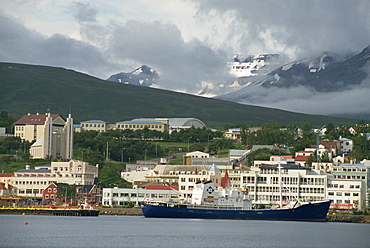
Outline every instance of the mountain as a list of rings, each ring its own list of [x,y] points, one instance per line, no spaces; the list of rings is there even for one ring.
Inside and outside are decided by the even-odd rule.
[[[256,56],[250,55],[245,58],[242,58],[238,55],[235,56],[232,62],[227,63],[231,77],[229,81],[215,84],[213,83],[203,83],[204,88],[197,93],[198,96],[213,97],[231,92],[234,92],[244,87],[249,85],[253,82],[261,78],[274,69],[278,66],[280,57],[279,54],[261,54]]]
[[[84,120],[99,119],[109,122],[113,122],[142,117],[152,118],[157,117],[190,117],[199,118],[209,127],[218,128],[233,124],[260,125],[266,123],[277,123],[282,124],[295,123],[299,125],[309,121],[318,126],[331,122],[335,124],[353,124],[358,121],[354,119],[301,114],[276,109],[240,104],[224,100],[207,98],[181,93],[102,80],[76,71],[53,67],[8,63],[0,63],[0,111],[4,110],[18,118],[28,113],[45,112],[50,109],[51,113],[57,113],[66,116],[70,110],[76,120]]]
[[[152,86],[154,85],[156,80],[160,78],[158,72],[149,67],[145,65],[142,65],[142,66],[133,71],[134,72],[126,73],[122,72],[111,76],[106,80],[110,81],[128,84],[135,85],[148,86],[146,87]]]
[[[365,48],[362,52],[345,60],[339,55],[326,52],[318,55],[314,57],[294,62],[280,67],[272,71],[262,78],[251,83],[241,89],[231,93],[217,96],[216,98],[247,104],[252,104],[264,106],[272,106],[292,111],[303,112],[311,107],[315,107],[320,108],[314,113],[319,114],[342,116],[355,116],[358,118],[370,118],[370,110],[365,105],[370,104],[369,100],[363,99],[370,95],[370,81],[369,77],[370,67],[370,46]],[[313,103],[316,101],[321,102],[321,106],[326,106],[325,109]],[[352,109],[348,108],[351,102],[355,108]]]

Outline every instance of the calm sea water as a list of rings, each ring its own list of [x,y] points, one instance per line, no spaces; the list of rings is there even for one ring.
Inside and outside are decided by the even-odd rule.
[[[212,220],[190,219],[166,219],[146,218],[139,216],[111,216],[85,217],[14,215],[0,215],[0,247],[141,247],[269,247],[370,247],[370,224],[297,222],[241,220]]]

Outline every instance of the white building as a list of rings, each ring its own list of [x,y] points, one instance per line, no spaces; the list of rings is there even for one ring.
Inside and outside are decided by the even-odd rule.
[[[335,179],[345,179],[349,181],[354,181],[359,180],[363,181],[364,185],[364,187],[366,190],[366,198],[365,203],[367,208],[369,208],[370,206],[370,187],[369,183],[370,179],[370,166],[367,166],[362,163],[357,163],[359,164],[340,164],[337,166],[333,166],[333,175]]]
[[[67,183],[71,185],[94,185],[94,179],[98,177],[98,170],[97,166],[91,166],[84,162],[76,160],[72,160],[68,162],[53,162],[49,165],[38,166],[31,170],[29,165],[26,165],[26,169],[21,169],[15,172],[13,177],[11,179],[11,183],[16,189],[16,194],[20,196],[39,198],[41,198],[43,190],[52,183]]]
[[[173,202],[177,202],[179,195],[178,186],[171,186],[151,185],[145,189],[141,189],[137,187],[132,189],[128,188],[103,188],[103,195],[102,202],[103,206],[121,206],[131,204],[139,205],[140,204],[148,201],[167,202],[171,201]]]
[[[366,206],[366,189],[364,181],[360,180],[335,179],[329,180],[327,192],[327,199],[332,200],[331,208],[334,209],[352,211],[355,209],[364,210]]]
[[[348,153],[352,151],[353,149],[353,141],[349,139],[340,137],[339,139],[340,145],[340,152],[343,153]]]
[[[206,159],[210,157],[209,153],[207,153],[199,151],[193,151],[195,152],[190,152],[185,154],[186,157],[189,157],[195,159],[193,158],[197,158]]]
[[[98,177],[98,165],[94,166],[90,165],[86,162],[84,162],[77,160],[71,160],[67,162],[51,162],[51,173],[55,174],[57,179],[57,183],[65,183],[79,185],[94,185],[94,179]]]
[[[241,138],[241,128],[232,128],[228,129],[228,131],[224,132],[224,137],[230,139],[236,140],[240,140]]]
[[[48,157],[66,159],[73,159],[73,120],[70,114],[63,126],[60,124],[56,125],[55,121],[62,117],[58,116],[54,121],[52,115],[48,113],[45,118],[45,123],[42,125],[35,126],[35,132],[39,129],[35,137],[40,136],[35,143],[31,145],[30,149],[30,153],[33,158],[44,158]],[[25,128],[27,133],[31,131],[27,129],[28,124]],[[26,117],[29,118],[29,116]],[[18,127],[21,128],[21,126]]]
[[[195,118],[136,118],[138,119],[134,119],[131,121],[140,122],[147,121],[156,122],[160,122],[166,124],[168,129],[169,134],[170,134],[174,131],[178,131],[184,129],[190,129],[191,127],[198,128],[203,128],[207,126],[200,120]]]
[[[295,165],[281,165],[281,179],[283,184],[282,187],[282,199],[283,203],[291,202],[297,199],[301,201],[316,200],[322,200],[326,199],[327,175],[318,171],[311,170],[311,169]],[[248,188],[254,204],[260,204],[273,206],[280,204],[280,199],[279,170],[277,165],[268,165],[257,168],[253,168],[250,172],[241,174],[241,187],[246,187]]]

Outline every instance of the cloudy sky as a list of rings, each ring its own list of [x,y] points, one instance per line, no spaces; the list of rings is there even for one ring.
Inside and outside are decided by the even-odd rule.
[[[228,80],[226,62],[231,60],[235,54],[248,55],[255,55],[263,53],[279,53],[286,63],[325,51],[353,53],[357,53],[370,44],[370,1],[366,0],[237,0],[222,1],[218,0],[91,0],[87,1],[51,0],[0,0],[0,61],[59,66],[83,72],[103,79],[120,72],[129,72],[144,64],[160,72],[162,88],[189,91],[198,89],[202,83]]]

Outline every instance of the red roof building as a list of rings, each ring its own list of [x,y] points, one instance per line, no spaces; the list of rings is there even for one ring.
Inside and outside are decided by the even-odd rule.
[[[15,128],[14,131],[14,136],[20,137],[21,139],[29,141],[38,140],[42,135],[43,129],[48,116],[47,114],[36,114],[34,115],[28,114],[26,115],[25,115],[19,119],[14,123]],[[52,119],[53,126],[64,126],[64,125],[66,121],[61,115],[57,114],[49,114]]]

